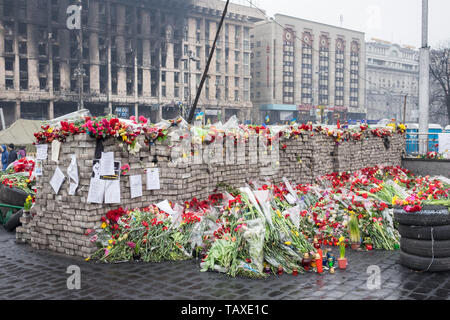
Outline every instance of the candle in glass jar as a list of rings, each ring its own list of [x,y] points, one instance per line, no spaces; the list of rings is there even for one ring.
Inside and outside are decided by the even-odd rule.
[[[304,271],[309,271],[311,267],[311,261],[310,257],[308,253],[306,253],[305,252],[304,257],[302,260],[302,267],[306,270]]]

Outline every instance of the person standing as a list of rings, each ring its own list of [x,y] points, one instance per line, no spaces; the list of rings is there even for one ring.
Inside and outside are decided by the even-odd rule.
[[[8,165],[8,158],[9,154],[6,145],[2,145],[1,147],[0,145],[1,157],[1,165],[2,171],[5,171]]]
[[[14,144],[10,144],[7,149],[8,149],[9,154],[8,155],[8,162],[7,166],[9,166],[9,165],[17,160],[17,152],[16,152]]]

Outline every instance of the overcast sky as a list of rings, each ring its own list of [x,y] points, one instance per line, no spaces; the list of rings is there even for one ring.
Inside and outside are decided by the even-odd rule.
[[[340,25],[340,14],[344,16],[343,27],[366,32],[366,40],[377,38],[405,45],[411,45],[417,47],[421,47],[421,14],[422,0],[256,0],[259,6],[272,16],[276,13],[281,13],[301,18],[338,26]],[[450,40],[450,0],[429,0],[429,29],[430,45],[435,46],[444,40]]]

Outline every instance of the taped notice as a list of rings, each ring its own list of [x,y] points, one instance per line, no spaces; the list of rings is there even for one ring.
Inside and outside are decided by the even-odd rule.
[[[97,178],[91,178],[89,191],[87,201],[87,203],[102,204],[104,199],[105,192],[106,180],[104,180]]]
[[[36,160],[46,160],[48,156],[48,144],[43,144],[41,145],[36,145],[36,149],[37,151],[36,156]]]
[[[114,153],[112,152],[103,152],[100,161],[100,168],[99,172],[100,176],[111,176],[115,174],[114,159]]]
[[[148,169],[147,170],[147,174],[146,178],[147,190],[160,190],[160,184],[159,169],[157,168],[150,168]]]
[[[57,167],[53,176],[50,182],[50,184],[56,194],[58,194],[61,187],[63,183],[66,178],[63,173],[59,167]]]
[[[142,176],[140,175],[133,175],[135,176],[130,176],[130,183],[131,199],[142,197],[143,193],[142,188]]]
[[[52,161],[57,162],[58,162],[59,158],[60,150],[61,146],[61,142],[57,141],[59,140],[54,140],[52,143]]]
[[[105,203],[108,204],[120,204],[121,202],[120,181],[121,180],[106,180],[105,187]]]

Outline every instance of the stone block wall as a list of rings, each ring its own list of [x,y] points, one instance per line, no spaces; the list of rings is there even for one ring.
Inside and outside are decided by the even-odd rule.
[[[115,160],[130,165],[131,169],[127,176],[121,176],[121,205],[97,204],[88,204],[87,200],[96,145],[95,140],[85,135],[70,137],[62,144],[58,164],[50,160],[51,146],[49,146],[49,159],[43,162],[43,176],[38,177],[36,203],[32,211],[33,217],[22,217],[22,227],[17,228],[17,239],[22,242],[26,242],[36,249],[45,249],[73,256],[89,257],[97,249],[85,234],[87,229],[93,229],[100,226],[100,218],[108,212],[121,206],[128,209],[141,208],[167,199],[181,204],[195,197],[201,200],[205,199],[213,193],[218,183],[225,183],[235,187],[240,187],[253,180],[264,181],[268,179],[275,184],[281,182],[283,177],[288,178],[292,184],[303,184],[312,183],[316,177],[338,171],[352,171],[376,165],[401,165],[402,153],[405,147],[405,137],[397,134],[390,138],[390,148],[386,149],[383,139],[371,136],[367,140],[342,142],[339,146],[330,138],[320,134],[306,134],[289,140],[282,138],[280,143],[279,158],[266,164],[250,164],[249,157],[250,150],[247,144],[245,164],[233,165],[221,164],[193,164],[175,163],[171,161],[171,151],[167,144],[146,147],[142,136],[139,142],[144,147],[134,156],[125,151],[111,138],[104,142],[104,152],[114,152]],[[71,154],[76,154],[80,181],[75,196],[68,196],[69,183],[67,179],[56,196],[49,183],[57,166],[66,174]],[[146,191],[145,168],[159,167],[161,190]],[[129,176],[142,174],[143,188],[143,197],[131,200],[130,191]],[[286,150],[281,149],[286,144]]]

